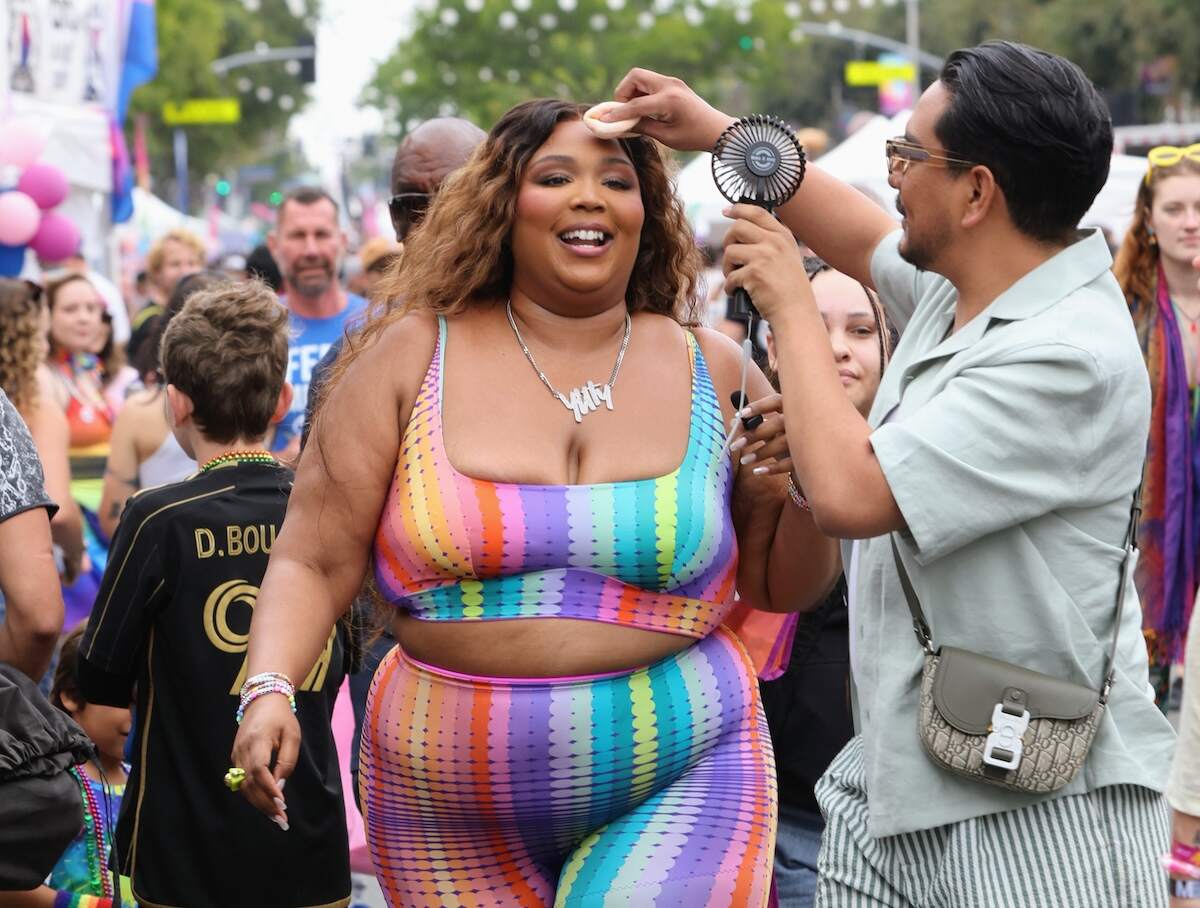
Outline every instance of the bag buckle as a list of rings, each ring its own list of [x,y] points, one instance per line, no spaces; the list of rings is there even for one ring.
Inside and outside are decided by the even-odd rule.
[[[1027,709],[1018,716],[1005,712],[1002,703],[997,703],[994,707],[989,733],[984,746],[983,764],[1006,770],[1016,769],[1022,757],[1023,747],[1022,737],[1029,725],[1030,715]]]

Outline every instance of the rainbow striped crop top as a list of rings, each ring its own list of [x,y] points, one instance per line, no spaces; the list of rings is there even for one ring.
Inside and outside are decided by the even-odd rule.
[[[678,469],[659,478],[586,485],[538,485],[482,481],[457,472],[447,458],[442,436],[441,402],[447,323],[439,318],[438,344],[402,439],[397,466],[373,546],[378,589],[392,603],[422,620],[451,621],[546,617],[586,619],[701,638],[718,627],[733,606],[738,556],[730,512],[732,465],[723,450],[722,416],[704,359],[692,332],[686,332],[692,376],[691,415],[686,453]]]

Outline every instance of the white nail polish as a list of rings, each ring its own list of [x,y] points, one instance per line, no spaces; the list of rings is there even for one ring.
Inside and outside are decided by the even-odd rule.
[[[730,451],[736,451],[741,449],[746,446],[748,440],[744,437],[740,437],[732,442],[730,446]]]
[[[270,818],[280,829],[286,832],[289,829],[288,822],[277,815]]]
[[[281,798],[274,798],[273,800],[276,806],[282,811],[286,811],[287,807],[285,801]]]
[[[740,460],[741,465],[747,465],[753,462],[757,459],[757,455],[753,453],[745,454]]]
[[[753,473],[756,475],[765,475],[768,471],[768,467],[764,466],[760,466],[753,469]]]
[[[280,791],[282,792],[285,786],[286,782],[286,778],[279,780],[277,784]]]
[[[748,418],[754,415],[752,408],[748,406],[742,409],[737,415],[741,418]]]

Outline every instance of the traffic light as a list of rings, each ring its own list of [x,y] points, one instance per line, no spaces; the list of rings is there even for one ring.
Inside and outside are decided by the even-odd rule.
[[[218,196],[223,197],[227,197],[231,192],[231,185],[229,181],[224,179],[218,179],[215,185],[215,191]]]

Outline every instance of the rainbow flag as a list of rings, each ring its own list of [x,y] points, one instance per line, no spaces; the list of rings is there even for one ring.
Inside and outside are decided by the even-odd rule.
[[[157,72],[157,38],[154,0],[131,0],[123,5],[126,23],[121,75],[116,106],[113,112],[112,130],[113,172],[112,219],[115,224],[128,220],[133,213],[132,194],[134,175],[122,128],[127,114],[130,98],[137,87],[151,80]]]

